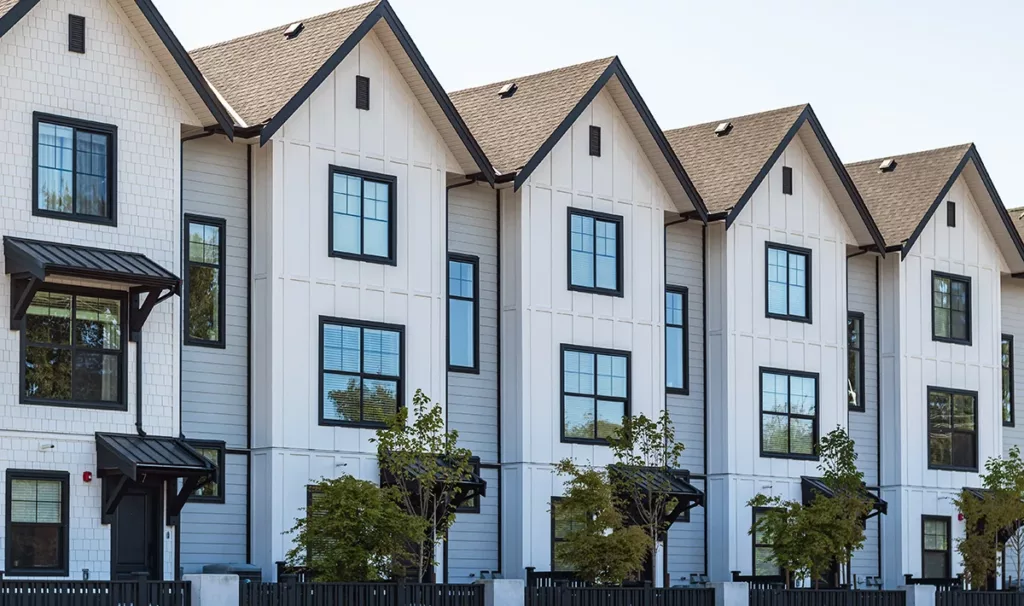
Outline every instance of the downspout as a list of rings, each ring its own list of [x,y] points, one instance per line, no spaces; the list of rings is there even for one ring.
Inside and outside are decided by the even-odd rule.
[[[143,353],[142,332],[141,330],[131,332],[131,339],[135,342],[136,348],[136,430],[139,436],[144,437],[147,435],[143,428],[143,412],[142,399],[143,393],[142,382],[143,364],[142,357]],[[179,405],[179,434],[180,432],[180,419],[181,415]],[[180,383],[180,372],[179,374],[179,385]]]
[[[246,300],[247,309],[246,328],[246,354],[247,362],[246,403],[247,411],[246,440],[246,563],[252,563],[252,461],[252,390],[251,383],[253,378],[252,317],[253,302],[252,295],[252,268],[253,262],[252,245],[253,225],[252,150],[252,144],[247,144],[247,172],[246,176],[247,190],[247,237],[246,241],[247,265]]]
[[[496,198],[496,271],[497,275],[496,300],[496,358],[497,362],[496,377],[497,388],[496,393],[497,436],[496,443],[497,447],[498,485],[497,531],[497,568],[500,573],[503,569],[503,508],[501,504],[503,497],[502,454],[502,286],[502,273],[501,258],[502,254],[501,225],[501,191],[495,188]]]
[[[876,418],[877,482],[879,489],[879,498],[881,498],[882,474],[882,458],[881,423],[882,369],[880,339],[881,331],[880,296],[880,285],[881,257],[876,257],[875,270],[875,301],[876,323]],[[882,521],[879,516],[877,524],[878,542],[877,558],[878,562],[878,576],[883,577],[883,562]]]
[[[708,337],[709,333],[707,325],[708,314],[707,309],[708,296],[707,291],[707,225],[703,224],[702,229],[702,327],[704,335],[702,347],[703,389],[703,457],[704,490],[705,494],[704,505],[704,574],[709,575],[709,543],[708,538],[709,524],[707,512],[708,495],[710,486],[707,480],[708,472],[708,410],[709,406],[708,391]]]

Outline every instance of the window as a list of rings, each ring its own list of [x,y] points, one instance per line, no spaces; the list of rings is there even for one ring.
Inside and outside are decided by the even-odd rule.
[[[771,576],[778,576],[782,574],[780,567],[773,561],[774,553],[774,547],[773,543],[768,542],[768,538],[761,530],[757,529],[753,535],[753,575],[758,577]],[[769,509],[763,508],[753,508],[753,518],[755,526]]]
[[[767,271],[766,302],[766,317],[786,320],[807,322],[811,322],[811,275],[810,270],[811,250],[768,243],[766,250]]]
[[[329,224],[329,252],[330,256],[392,265],[396,265],[396,177],[332,166],[330,170],[331,181],[330,188],[331,194]]]
[[[329,515],[329,511],[325,511],[325,503],[322,499],[324,493],[319,485],[306,485],[306,517],[313,516],[321,517]],[[306,554],[306,566],[311,565],[316,554],[312,551],[313,547],[312,543],[307,543]]]
[[[448,266],[448,367],[450,371],[463,372],[478,372],[479,312],[478,258],[464,255],[449,254]]]
[[[922,516],[922,578],[929,579],[947,579],[951,577],[950,560],[950,531],[951,521],[949,517],[939,516],[927,516]]]
[[[818,433],[818,411],[817,407],[818,391],[818,374],[761,368],[760,372],[761,394],[761,456],[770,457],[805,458],[816,458],[815,449]]]
[[[557,546],[568,539],[569,533],[582,529],[583,521],[568,514],[564,509],[559,507],[563,499],[559,497],[553,497],[551,501],[552,548],[551,571],[556,572],[571,571],[572,567],[567,563],[559,558]]]
[[[65,472],[10,470],[6,471],[6,574],[10,576],[67,576],[69,572],[68,554],[69,484],[69,474]]]
[[[185,224],[187,261],[185,265],[185,324],[186,328],[185,343],[189,345],[225,347],[224,323],[225,305],[225,238],[226,220],[186,215]]]
[[[622,283],[622,257],[623,245],[621,236],[623,221],[622,217],[618,216],[569,208],[569,289],[573,290],[618,296],[623,296]]]
[[[933,387],[928,387],[928,432],[929,468],[971,471],[977,471],[977,393]]]
[[[476,494],[473,499],[471,499],[460,504],[456,509],[456,513],[480,513],[481,510],[480,495]],[[477,476],[480,476],[481,472],[481,466],[479,457],[472,457],[470,461],[473,473]]]
[[[381,427],[389,417],[395,414],[402,401],[403,371],[404,328],[399,326],[352,321],[321,317],[320,326],[321,363],[320,384],[320,424]]]
[[[115,126],[59,117],[36,112],[34,116],[34,201],[33,214],[37,215],[112,225],[116,225],[116,150],[117,130]]]
[[[932,271],[933,295],[932,320],[933,326],[933,340],[952,343],[965,344],[969,345],[971,341],[970,302],[970,291],[971,281],[969,277],[951,275]]]
[[[629,353],[616,351],[573,347],[562,345],[562,442],[604,443],[615,430],[621,427],[623,418],[629,414],[629,386],[630,364]]]
[[[848,316],[848,347],[847,351],[848,365],[848,409],[863,412],[865,408],[864,395],[864,367],[865,353],[863,340],[864,336],[864,314],[852,311]]]
[[[225,503],[224,485],[225,471],[225,442],[197,441],[189,441],[190,445],[202,456],[215,465],[217,469],[216,476],[196,490],[189,498],[190,501],[200,502]]]
[[[1015,426],[1014,391],[1014,376],[1013,372],[1014,356],[1013,345],[1014,341],[1013,336],[1004,334],[1001,341],[1001,369],[1002,391],[1002,409],[1003,425],[1011,427]]]
[[[122,328],[126,320],[126,301],[121,293],[74,288],[58,289],[38,291],[27,311],[22,330],[22,403],[124,409],[125,372],[124,365],[124,336]]]
[[[679,287],[668,287],[666,293],[666,316],[665,320],[666,356],[666,388],[668,392],[689,394],[688,373],[688,289]]]

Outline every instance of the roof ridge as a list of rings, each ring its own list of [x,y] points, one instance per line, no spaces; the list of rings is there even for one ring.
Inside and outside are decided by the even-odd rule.
[[[738,120],[771,114],[776,114],[810,107],[810,103],[807,102],[798,104],[735,116],[728,117],[681,126],[664,131],[666,134],[675,131],[679,131],[707,125],[721,123],[727,121]]]
[[[580,62],[530,74],[515,76],[450,92],[449,96],[477,91],[481,89],[492,87],[500,83],[504,83],[553,74],[562,71],[574,69],[604,63],[609,64],[617,58],[617,54],[607,57]]]
[[[975,143],[971,142],[958,144],[912,152],[886,155],[875,158],[847,163],[844,166],[851,167],[880,162],[887,159],[893,158],[897,159],[933,153],[943,152],[956,149],[963,149],[965,153]]]

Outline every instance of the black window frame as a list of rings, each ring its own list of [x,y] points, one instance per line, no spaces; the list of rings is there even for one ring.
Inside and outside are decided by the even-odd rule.
[[[812,294],[813,282],[812,278],[813,272],[813,251],[807,248],[766,241],[765,245],[764,268],[765,272],[764,291],[765,318],[812,324],[813,320],[813,298]],[[805,296],[805,304],[806,316],[795,315],[788,313],[789,307],[789,292],[788,261],[787,265],[787,287],[786,291],[787,313],[783,314],[771,312],[769,305],[769,281],[770,253],[771,249],[785,252],[789,255],[801,255],[805,257],[805,273],[806,277]]]
[[[305,517],[308,519],[315,495],[323,492],[320,484],[306,484],[306,500]],[[313,556],[312,545],[307,543],[305,551],[306,562],[305,560],[306,567],[307,566],[311,565]]]
[[[1000,350],[1000,355],[1001,369],[1007,372],[1009,403],[1008,410],[1004,405],[1002,408],[1002,422],[1004,427],[1015,427],[1015,389],[1014,364],[1015,360],[1014,347],[1014,335],[1004,333],[1001,337]],[[1002,346],[1003,342],[1008,342],[1008,364],[1002,365]],[[1007,410],[1009,413],[1009,418],[1007,418]]]
[[[573,207],[567,207],[566,242],[567,290],[588,293],[624,298],[624,216]],[[597,221],[614,224],[616,229],[616,288],[612,289],[595,286],[597,283],[596,222],[593,246],[594,261],[593,266],[593,287],[573,285],[572,258],[572,219],[574,215],[593,219]]]
[[[775,510],[770,507],[752,507],[752,530],[751,534],[752,548],[752,561],[751,574],[754,578],[761,576],[777,576],[775,575],[758,575],[757,568],[757,552],[758,548],[768,548],[774,550],[774,544],[762,543],[757,543],[757,535],[756,524],[759,515]],[[778,575],[782,575],[782,568],[776,565]]]
[[[565,443],[607,446],[607,439],[597,437],[597,407],[600,400],[619,402],[623,402],[624,406],[623,418],[631,416],[632,373],[631,352],[620,350],[561,344],[560,349],[560,442]],[[568,352],[586,353],[595,355],[595,394],[567,394],[565,383],[565,354]],[[567,395],[572,396],[588,397],[594,399],[595,411],[594,421],[595,433],[595,438],[585,438],[567,437],[565,430],[565,400]],[[602,396],[597,395],[597,355],[624,357],[626,362],[626,397]]]
[[[74,343],[73,326],[78,296],[91,297],[118,300],[120,304],[120,362],[118,367],[119,379],[118,383],[119,395],[117,402],[95,402],[68,400],[58,400],[26,396],[27,340],[27,313],[21,322],[19,342],[20,357],[19,370],[19,402],[24,405],[36,405],[99,410],[128,411],[128,375],[127,368],[129,327],[128,322],[129,295],[127,291],[110,290],[53,283],[47,283],[36,293],[47,292],[70,295],[75,298],[72,304],[72,342],[66,347],[72,351],[72,365],[76,348]],[[39,344],[44,347],[53,344]],[[112,351],[110,350],[93,350],[97,351]]]
[[[70,475],[68,471],[45,470],[6,469],[5,530],[4,546],[5,556],[5,574],[9,576],[40,577],[69,577],[70,493]],[[61,482],[61,524],[62,534],[60,547],[61,551],[61,566],[55,568],[39,569],[27,569],[15,567],[13,561],[13,550],[10,544],[14,523],[12,519],[12,489],[14,479],[31,480],[56,481]]]
[[[447,368],[449,372],[454,372],[472,374],[480,374],[480,354],[479,350],[480,324],[480,295],[479,272],[479,256],[456,253],[449,253],[446,266],[446,346]],[[471,366],[464,366],[453,364],[451,360],[451,299],[470,301],[473,305],[473,362]],[[450,270],[452,262],[472,265],[473,271],[473,292],[472,299],[451,294],[450,284],[451,274]]]
[[[397,220],[398,216],[397,201],[397,191],[398,177],[394,175],[389,175],[334,165],[329,166],[328,176],[327,203],[328,255],[331,257],[392,266],[397,266]],[[335,250],[334,241],[334,178],[337,174],[359,178],[363,184],[368,180],[374,182],[389,185],[388,218],[388,255],[384,257],[362,253],[352,253]],[[360,238],[361,250],[365,249],[365,235],[363,231],[363,202],[365,189],[361,184],[360,205]]]
[[[456,507],[455,512],[460,513],[477,514],[481,513],[481,498],[478,492],[472,500],[466,501]],[[473,457],[470,459],[470,463],[473,473],[480,478],[481,472],[481,463],[479,457]]]
[[[117,226],[117,161],[118,126],[114,125],[40,112],[33,112],[32,185],[32,215],[36,216],[115,227]],[[72,212],[67,213],[40,208],[39,191],[39,123],[47,124],[74,129],[74,140],[72,146]],[[107,136],[108,140],[107,169],[107,215],[103,217],[78,213],[74,210],[77,204],[77,170],[78,156],[76,144],[78,131]]]
[[[925,553],[943,553],[945,557],[945,574],[944,579],[948,579],[951,577],[952,555],[952,531],[951,516],[930,515],[926,514],[921,516],[921,578],[932,578],[930,577],[925,577]],[[946,533],[946,550],[929,550],[925,548],[925,526],[928,521],[944,522]]]
[[[954,228],[956,227],[956,203],[953,201],[946,201],[947,211],[947,227]]]
[[[318,414],[320,426],[350,427],[378,429],[386,426],[386,423],[370,421],[347,421],[324,418],[324,375],[333,371],[324,371],[324,329],[326,325],[361,328],[361,333],[365,329],[397,332],[399,337],[399,377],[363,373],[363,361],[365,342],[361,335],[360,344],[360,373],[338,372],[336,374],[359,375],[361,382],[366,379],[396,381],[396,410],[405,407],[404,399],[406,360],[405,326],[325,316],[320,316],[318,329],[319,357],[318,379],[319,385]],[[360,407],[360,416],[364,415],[362,401]]]
[[[219,218],[194,214],[185,214],[184,219],[183,240],[183,262],[184,274],[182,282],[183,317],[183,341],[184,345],[222,349],[226,349],[226,242],[227,222],[225,218]],[[218,312],[218,338],[214,340],[201,339],[193,337],[190,333],[190,319],[191,315],[190,286],[191,269],[193,265],[215,268],[218,272],[218,287],[219,291]],[[220,230],[218,258],[220,262],[216,265],[191,261],[189,253],[190,237],[190,228],[193,224],[216,227]]]
[[[979,396],[977,391],[956,389],[929,385],[926,390],[925,415],[928,469],[935,470],[970,472],[979,472],[979,447],[978,440],[979,436],[978,425]],[[973,435],[973,465],[969,466],[947,465],[932,464],[932,443],[931,436],[932,432],[930,408],[930,401],[933,393],[942,393],[950,396],[951,400],[954,395],[969,396],[973,398],[973,431],[956,430],[953,421],[953,402],[950,403],[950,428],[949,433],[952,435],[957,433]],[[951,443],[951,460],[954,458]]]
[[[793,195],[793,169],[788,166],[782,166],[782,193],[785,195]]]
[[[554,572],[571,572],[570,568],[556,569],[556,545],[565,541],[565,538],[559,538],[556,534],[556,510],[559,503],[565,500],[565,497],[556,497],[552,496],[550,503],[550,569]]]
[[[226,472],[225,468],[226,450],[226,443],[222,441],[208,440],[196,440],[190,439],[186,442],[195,449],[213,449],[217,450],[217,461],[214,462],[217,468],[215,481],[217,488],[217,494],[212,496],[200,495],[194,492],[188,498],[188,502],[193,503],[201,503],[224,504],[226,500],[226,491],[225,480]]]
[[[858,359],[858,372],[856,389],[854,390],[857,396],[856,405],[851,405],[848,398],[848,410],[856,412],[865,412],[866,406],[865,397],[866,393],[865,382],[865,362],[866,362],[864,338],[866,334],[865,329],[865,314],[861,312],[857,312],[849,311],[847,321],[848,321],[847,332],[847,378],[849,383],[849,356],[851,352],[856,352]],[[855,320],[859,325],[859,347],[855,348],[852,347],[850,337],[850,322]]]
[[[972,280],[971,276],[966,276],[936,271],[931,271],[930,283],[931,333],[932,341],[971,346],[973,338],[973,327]],[[966,339],[961,339],[936,335],[936,307],[934,298],[936,279],[950,280],[950,297],[952,297],[952,282],[956,281],[967,284],[966,308]],[[952,335],[953,320],[952,315],[952,307],[950,307],[950,330]]]
[[[680,286],[666,286],[666,312],[667,310],[667,294],[675,294],[682,297],[682,314],[683,324],[670,324],[666,313],[665,328],[666,351],[665,358],[666,386],[666,393],[681,395],[690,395],[690,385],[689,368],[690,364],[689,343],[689,311],[688,288]],[[681,328],[683,337],[682,352],[682,387],[668,387],[668,360],[667,349],[669,328]]]
[[[821,394],[820,373],[798,371],[768,367],[759,367],[759,392],[758,396],[759,410],[759,442],[760,458],[774,458],[819,461],[818,446],[820,436]],[[764,430],[764,374],[780,375],[789,378],[793,377],[815,379],[815,413],[812,417],[808,415],[785,413],[786,418],[791,420],[794,416],[800,419],[812,419],[812,454],[793,453],[791,439],[788,453],[781,453],[765,451]],[[767,413],[776,416],[782,416],[784,413]]]

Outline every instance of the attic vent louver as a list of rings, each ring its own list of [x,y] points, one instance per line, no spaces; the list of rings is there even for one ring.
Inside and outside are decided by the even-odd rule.
[[[891,158],[883,160],[879,166],[879,170],[882,172],[890,172],[894,171],[897,165],[896,159]]]
[[[85,53],[85,17],[76,15],[69,15],[69,51],[76,53]]]
[[[517,84],[514,82],[509,82],[502,86],[498,93],[501,98],[509,98],[514,95],[518,88]]]
[[[733,126],[730,122],[723,122],[718,125],[714,132],[717,136],[721,137],[726,135],[732,130]]]
[[[370,81],[368,77],[357,75],[356,78],[356,108],[362,110],[370,110]]]
[[[286,38],[290,39],[294,39],[301,33],[304,28],[304,24],[301,22],[297,22],[292,24],[286,29],[284,34]]]

